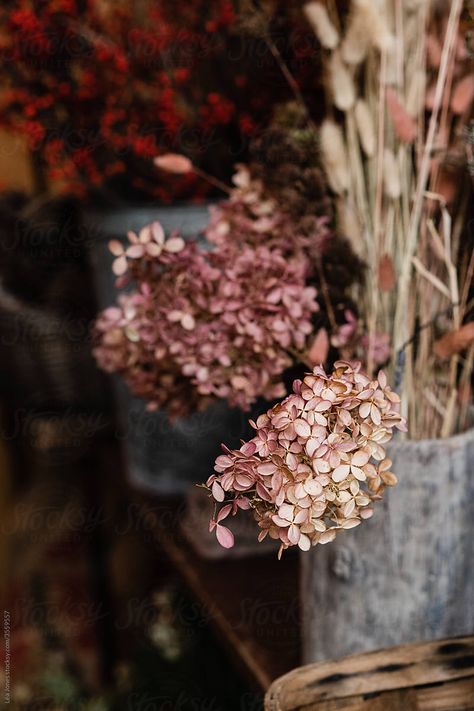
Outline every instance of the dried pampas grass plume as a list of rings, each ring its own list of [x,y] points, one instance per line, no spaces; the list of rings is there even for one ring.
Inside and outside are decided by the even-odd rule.
[[[366,102],[362,99],[358,99],[355,106],[354,114],[360,142],[365,154],[369,157],[373,157],[376,149],[376,137],[371,112]]]
[[[336,50],[332,53],[329,64],[330,79],[334,105],[341,111],[347,111],[354,105],[355,99],[355,86],[351,75],[348,70],[347,66],[342,61],[339,51]]]
[[[339,198],[337,202],[337,218],[339,230],[344,236],[348,238],[355,253],[362,258],[365,256],[365,245],[361,227],[357,214],[352,204],[345,198]]]
[[[352,13],[350,17],[348,28],[341,45],[341,53],[345,62],[352,65],[359,65],[365,58],[369,48],[369,38],[362,20],[362,16],[356,13]]]
[[[415,13],[420,11],[423,6],[429,5],[430,0],[404,0],[404,9],[409,13]]]
[[[387,148],[384,150],[383,161],[383,182],[385,195],[391,199],[398,199],[401,194],[401,185],[398,165],[394,154],[392,150]]]
[[[417,119],[424,109],[424,104],[426,88],[426,73],[419,69],[414,71],[409,80],[406,99],[406,109],[410,116]]]
[[[389,30],[387,22],[381,10],[374,6],[373,0],[353,0],[349,20],[347,31],[342,43],[341,49],[343,60],[350,64],[358,64],[362,62],[371,46],[375,47],[382,52],[390,50],[394,44],[394,38]]]
[[[303,11],[316,36],[323,47],[327,49],[333,49],[337,47],[339,43],[339,33],[331,21],[326,8],[319,2],[308,2],[303,7]]]
[[[333,120],[326,120],[321,124],[320,135],[320,141],[323,165],[329,185],[334,192],[340,195],[344,193],[349,188],[350,177],[348,171],[348,158],[342,130]]]

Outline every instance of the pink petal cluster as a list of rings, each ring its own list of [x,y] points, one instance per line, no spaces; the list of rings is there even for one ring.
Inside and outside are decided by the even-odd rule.
[[[251,508],[260,529],[259,541],[268,536],[280,542],[280,552],[295,544],[304,551],[319,543],[324,544],[333,540],[338,532],[355,527],[372,516],[374,501],[379,500],[385,487],[396,485],[397,479],[390,470],[392,462],[387,458],[384,446],[392,437],[394,428],[406,431],[405,421],[399,413],[401,399],[388,385],[385,374],[380,371],[376,380],[371,380],[361,370],[361,365],[338,360],[331,375],[320,366],[293,384],[293,393],[251,423],[256,431],[255,437],[241,446],[239,450],[230,450],[223,444],[224,454],[216,458],[215,473],[205,483],[217,505],[209,530],[215,530],[220,543],[229,548],[233,543],[233,534],[222,522],[240,509]]]
[[[234,186],[229,199],[210,208],[211,219],[205,233],[206,238],[209,242],[219,246],[244,243],[256,246],[263,244],[270,248],[305,259],[310,267],[315,264],[331,234],[328,224],[328,217],[312,217],[305,220],[304,226],[281,208],[274,200],[266,195],[262,182],[252,177],[247,166],[239,165],[233,178]]]
[[[391,355],[390,338],[388,334],[384,333],[375,333],[372,338],[360,330],[361,325],[355,315],[351,310],[346,310],[344,314],[346,322],[339,326],[339,330],[332,335],[330,341],[332,346],[338,348],[342,357],[352,357],[359,358],[364,365],[371,359],[375,366],[380,366],[386,363]]]
[[[149,267],[149,261],[164,254],[180,252],[186,246],[183,238],[174,233],[167,239],[160,223],[156,221],[143,227],[138,234],[130,230],[127,235],[130,245],[124,248],[119,240],[110,240],[109,249],[115,257],[112,267],[114,274],[119,277],[125,275],[129,269],[133,269],[133,273],[136,279],[143,275],[143,270],[138,267]],[[141,265],[136,261],[132,263],[128,260],[142,260]],[[119,286],[128,281],[126,278],[123,282],[118,281]]]
[[[206,251],[174,234],[166,241],[160,224],[155,223],[141,230],[139,235],[130,234],[131,246],[125,249],[115,242],[110,245],[115,256],[114,269],[121,285],[131,278],[138,284],[138,290],[120,295],[117,305],[104,311],[97,320],[98,343],[93,353],[102,367],[109,372],[120,372],[134,394],[147,398],[150,408],[164,408],[172,418],[205,407],[213,397],[227,399],[231,405],[246,409],[260,396],[270,399],[281,397],[286,393],[280,376],[292,363],[292,351],[302,351],[312,330],[311,316],[318,308],[315,288],[306,286],[306,261],[266,246],[230,245]]]

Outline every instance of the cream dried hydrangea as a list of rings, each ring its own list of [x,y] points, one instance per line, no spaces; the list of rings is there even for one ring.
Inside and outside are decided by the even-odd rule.
[[[251,509],[260,529],[259,542],[268,536],[281,542],[279,556],[285,548],[296,545],[303,550],[332,541],[338,532],[355,527],[372,516],[374,502],[380,499],[385,487],[397,484],[396,476],[390,471],[392,462],[386,455],[385,445],[392,438],[394,428],[406,431],[405,421],[399,413],[400,397],[388,386],[385,374],[380,370],[377,379],[372,380],[362,372],[360,363],[338,361],[329,376],[321,365],[293,384],[293,393],[250,423],[256,431],[255,437],[241,446],[239,450],[230,450],[223,444],[224,454],[216,458],[215,472],[206,483],[217,506],[209,526],[223,546],[230,547],[234,544],[233,534],[222,522],[231,514],[235,515],[241,509]]]

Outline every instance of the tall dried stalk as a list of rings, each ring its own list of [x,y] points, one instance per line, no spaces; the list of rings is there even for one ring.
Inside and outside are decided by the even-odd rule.
[[[325,3],[329,20],[340,34],[340,43],[326,49],[329,100],[334,104],[334,114],[322,131],[322,154],[331,187],[339,194],[340,205],[349,206],[364,236],[357,246],[368,265],[366,285],[359,301],[361,321],[368,336],[367,365],[370,372],[376,370],[375,343],[380,333],[389,333],[392,348],[391,377],[398,378],[411,438],[445,437],[467,426],[466,390],[469,383],[474,359],[472,346],[463,360],[456,351],[444,362],[435,353],[434,344],[442,332],[459,329],[466,314],[467,296],[474,269],[472,258],[459,284],[458,262],[461,231],[465,214],[462,176],[456,194],[447,206],[442,187],[443,159],[469,121],[471,106],[465,106],[462,112],[452,110],[451,101],[460,73],[465,73],[466,65],[460,65],[460,18],[464,0],[444,4],[444,18],[439,3],[422,0],[404,3],[399,0],[353,0],[347,17],[340,16],[335,1]],[[392,264],[398,279],[391,293],[380,292],[379,268],[382,258]],[[342,129],[342,143],[337,152],[348,157],[344,163],[328,141],[336,136],[338,123]],[[432,49],[438,41],[441,49],[438,65],[426,56],[428,41]],[[343,79],[343,87],[334,88],[337,71]],[[459,407],[461,387],[463,391],[463,407]]]

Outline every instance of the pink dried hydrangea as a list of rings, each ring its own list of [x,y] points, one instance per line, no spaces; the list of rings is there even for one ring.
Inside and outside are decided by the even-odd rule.
[[[98,343],[93,353],[102,367],[109,372],[120,372],[133,393],[149,400],[149,408],[165,408],[171,417],[176,417],[205,407],[212,398],[226,398],[231,405],[246,409],[260,396],[271,399],[285,395],[281,374],[292,364],[292,351],[302,351],[312,330],[311,316],[318,308],[315,289],[306,285],[306,262],[300,258],[284,256],[280,250],[261,246],[240,245],[236,248],[230,245],[207,252],[174,234],[166,241],[160,224],[155,223],[141,230],[140,235],[130,234],[130,247],[124,248],[116,241],[109,245],[115,257],[114,268],[121,286],[132,278],[139,286],[137,291],[120,295],[117,305],[104,311],[97,320]]]
[[[380,498],[385,487],[396,485],[397,479],[390,470],[392,462],[387,458],[384,446],[392,437],[394,428],[406,431],[405,420],[401,417],[399,396],[391,390],[382,371],[374,381],[361,372],[361,365],[339,360],[330,376],[319,365],[301,381],[293,382],[293,393],[251,423],[256,431],[255,437],[241,446],[239,450],[231,450],[223,445],[224,454],[216,458],[215,472],[206,483],[216,504],[216,510],[210,524],[210,531],[215,530],[219,542],[227,548],[233,545],[233,534],[222,522],[240,509],[250,508],[260,529],[259,542],[268,536],[280,542],[280,551],[295,545],[306,551],[313,545],[329,543],[341,531],[355,527],[372,516],[374,502]]]
[[[384,333],[375,333],[372,338],[360,330],[360,323],[352,311],[346,310],[344,314],[346,322],[339,326],[338,331],[333,334],[330,339],[331,345],[339,349],[339,353],[343,357],[349,358],[353,356],[360,359],[364,365],[371,360],[375,366],[380,366],[386,363],[391,355],[390,338],[388,334]]]
[[[247,166],[238,165],[236,173],[233,177],[234,186],[228,200],[210,208],[210,221],[205,231],[206,240],[219,247],[238,246],[243,243],[256,246],[264,244],[269,248],[278,250],[293,257],[297,256],[306,261],[309,268],[313,266],[331,235],[328,217],[312,217],[305,220],[305,228],[281,208],[274,199],[265,194],[264,187],[261,181],[252,177]]]

